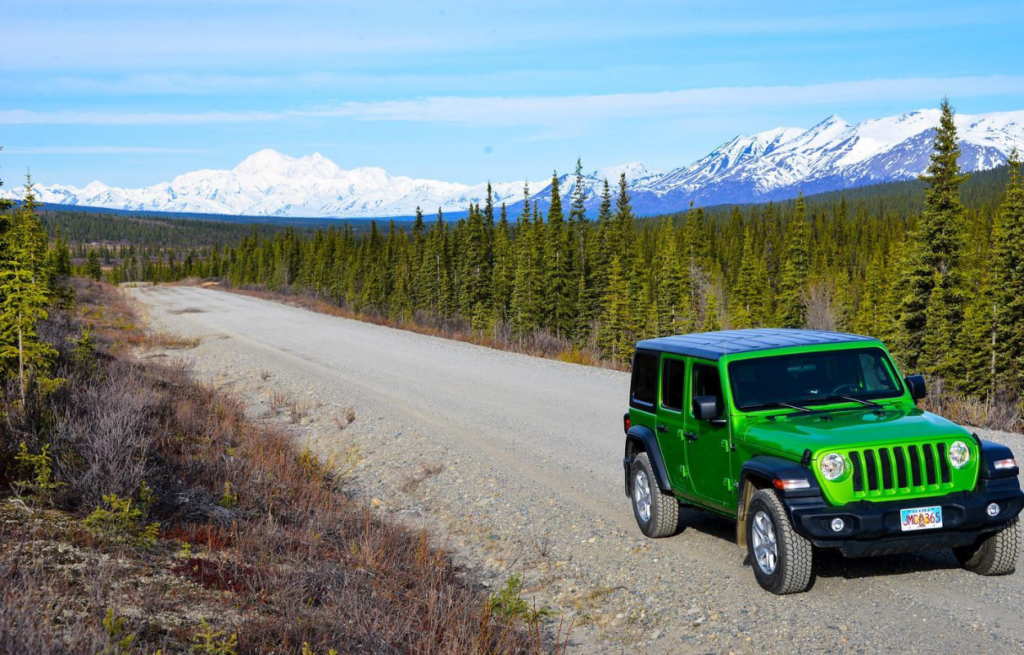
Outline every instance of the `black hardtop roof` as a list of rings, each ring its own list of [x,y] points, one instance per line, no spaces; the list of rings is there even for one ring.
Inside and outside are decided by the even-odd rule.
[[[771,329],[762,328],[719,331],[672,336],[638,341],[637,348],[682,355],[717,361],[724,355],[800,346],[815,346],[864,341],[867,342],[878,341],[870,337],[844,333],[814,330],[790,329]]]

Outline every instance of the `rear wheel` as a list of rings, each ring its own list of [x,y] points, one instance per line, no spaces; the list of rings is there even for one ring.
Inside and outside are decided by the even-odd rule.
[[[808,589],[813,578],[813,545],[794,531],[783,506],[774,490],[762,489],[752,495],[746,514],[746,528],[748,556],[758,583],[765,589],[775,594],[782,595],[802,592]]]
[[[1013,574],[1021,547],[1021,534],[1019,517],[1015,517],[999,530],[982,536],[972,545],[953,549],[957,559],[963,568],[981,575],[990,576]]]
[[[637,523],[644,535],[651,538],[662,538],[675,534],[678,525],[679,503],[674,495],[662,493],[658,485],[647,453],[638,453],[633,460],[630,473],[632,506]]]

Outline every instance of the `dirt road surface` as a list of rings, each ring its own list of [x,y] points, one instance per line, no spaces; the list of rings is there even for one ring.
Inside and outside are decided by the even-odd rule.
[[[623,491],[621,418],[626,404],[627,374],[534,358],[314,313],[274,302],[200,288],[156,287],[130,290],[142,304],[154,328],[203,339],[197,348],[156,354],[191,359],[195,375],[244,396],[255,414],[266,420],[292,423],[297,434],[351,475],[353,484],[378,507],[447,539],[471,574],[498,588],[512,572],[523,576],[526,595],[574,622],[571,653],[1021,653],[1024,649],[1024,570],[1008,577],[984,578],[960,570],[949,552],[850,560],[828,553],[817,555],[818,579],[809,593],[775,598],[757,586],[729,521],[703,512],[684,510],[684,529],[675,537],[654,541],[640,535]],[[989,435],[1024,453],[1024,440],[1018,435]],[[357,418],[346,426],[349,407]]]

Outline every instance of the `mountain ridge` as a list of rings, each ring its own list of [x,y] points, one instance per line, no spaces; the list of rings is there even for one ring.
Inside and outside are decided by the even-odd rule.
[[[851,124],[834,114],[808,129],[785,127],[734,137],[694,163],[665,172],[652,170],[637,162],[597,169],[583,176],[588,211],[596,210],[605,178],[616,190],[618,174],[625,172],[636,213],[642,215],[678,211],[692,203],[703,205],[758,202],[893,181],[915,178],[926,170],[939,110],[927,109]],[[418,205],[428,214],[438,210],[463,213],[470,204],[485,202],[487,182],[473,185],[392,175],[378,166],[343,169],[319,152],[296,158],[266,148],[250,155],[231,170],[204,169],[181,174],[170,181],[138,189],[111,187],[97,181],[80,188],[64,185],[35,186],[39,200],[48,204],[139,211],[272,217],[338,218],[369,218],[411,216]],[[961,166],[967,171],[986,170],[1005,163],[1011,147],[1024,145],[1024,114],[1024,110],[956,116],[962,151]],[[514,216],[523,204],[523,181],[491,183],[495,205],[506,203]],[[549,183],[533,187],[530,201],[546,209],[551,194]],[[575,189],[575,175],[560,175],[560,192],[567,201]],[[20,200],[23,189],[2,190],[4,196]]]

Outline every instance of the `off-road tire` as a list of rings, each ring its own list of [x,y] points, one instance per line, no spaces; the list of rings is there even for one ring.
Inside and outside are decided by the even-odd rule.
[[[637,523],[644,535],[650,538],[662,538],[671,536],[676,533],[679,519],[679,503],[674,495],[662,493],[655,476],[647,453],[641,452],[634,457],[630,471],[630,495],[631,503]],[[648,484],[650,495],[650,515],[648,520],[644,521],[638,506],[636,490],[638,473],[644,475]]]
[[[774,594],[781,595],[799,593],[807,590],[813,582],[813,545],[806,539],[794,531],[786,512],[776,492],[771,489],[763,489],[753,493],[746,514],[746,535],[748,555],[755,577],[762,588]],[[771,520],[774,528],[777,548],[777,563],[771,574],[765,573],[759,565],[754,552],[754,520],[759,511],[765,512]]]
[[[974,544],[953,549],[956,558],[964,569],[986,576],[1008,575],[1014,572],[1020,551],[1022,538],[1019,517],[1015,517],[998,531],[981,536]]]

